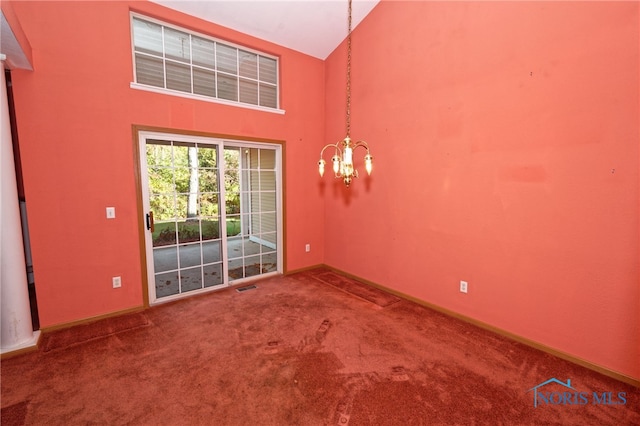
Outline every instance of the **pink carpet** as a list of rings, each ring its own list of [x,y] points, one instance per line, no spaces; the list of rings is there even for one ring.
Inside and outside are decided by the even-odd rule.
[[[116,318],[63,331],[68,337],[45,336],[46,349],[2,361],[2,426],[20,425],[398,425],[640,425],[640,394],[636,388],[402,299],[383,307],[319,279],[344,281],[326,274],[327,270],[318,270],[258,281],[257,288],[241,293],[228,289],[152,308],[124,319]],[[576,403],[561,402],[565,396]]]

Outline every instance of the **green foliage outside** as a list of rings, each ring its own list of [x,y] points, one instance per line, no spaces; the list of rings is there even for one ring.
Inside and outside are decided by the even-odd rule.
[[[179,242],[182,243],[211,240],[220,238],[219,224],[218,220],[204,221],[191,220],[177,223]],[[176,222],[155,223],[155,228],[152,234],[153,244],[154,247],[176,244]],[[226,226],[227,236],[233,236],[237,235],[241,232],[240,221],[238,218],[228,218]]]
[[[197,221],[181,222],[189,218],[202,220],[202,237],[207,239],[219,238],[218,219],[220,206],[218,180],[217,147],[197,146],[192,144],[172,145],[165,144],[147,144],[146,148],[149,179],[150,203],[156,222],[178,220],[180,241],[200,239],[200,229]],[[224,149],[224,159],[226,172],[224,177],[225,191],[225,205],[228,213],[240,211],[239,149]],[[170,241],[173,237],[175,244],[175,232],[167,230],[173,222],[166,224],[157,223],[154,240],[159,239]],[[240,222],[232,219],[227,221],[227,235],[235,235],[240,232]],[[192,206],[197,206],[195,211],[189,211],[190,200]],[[162,238],[159,233],[165,232]],[[174,233],[172,237],[166,233]]]

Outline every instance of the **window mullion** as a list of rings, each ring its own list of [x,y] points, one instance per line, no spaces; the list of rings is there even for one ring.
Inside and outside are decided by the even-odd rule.
[[[189,63],[191,83],[191,93],[193,94],[195,93],[194,82],[194,78],[193,57],[193,42],[192,35],[188,33],[189,37],[189,51],[190,49],[189,56],[190,58]]]
[[[240,101],[240,53],[239,49],[236,49],[236,70],[237,90],[237,99],[239,103]]]
[[[176,26],[164,23],[152,18],[145,18],[133,12],[130,18],[136,23],[131,25],[134,74],[133,86],[148,86],[149,90],[154,87],[174,93],[181,92],[191,95],[198,95],[235,103],[278,110],[279,89],[277,70],[273,83],[272,67],[278,63],[278,58],[264,56],[256,51],[232,44],[220,43],[217,39]],[[189,59],[185,61],[179,57],[172,59],[174,54],[185,55],[174,52],[174,43],[177,36],[180,41],[189,43]],[[242,72],[241,66],[250,67],[255,62],[256,71],[248,70],[246,75]],[[235,70],[230,69],[233,65],[230,60],[235,53]],[[264,59],[265,73],[260,70],[261,59]],[[261,100],[264,82],[265,100]],[[245,52],[246,62],[241,56],[241,52]],[[232,84],[236,84],[234,97]],[[144,46],[137,52],[137,45]],[[198,61],[194,61],[194,54],[198,56]],[[183,33],[174,36],[174,32]],[[222,83],[222,95],[219,89]],[[148,53],[144,48],[151,49]]]
[[[219,95],[218,92],[218,75],[217,54],[217,49],[218,43],[214,41],[214,46],[213,53],[214,57],[213,59],[214,79],[215,91],[216,97],[217,99]]]
[[[260,98],[261,92],[261,86],[260,65],[260,55],[256,55],[256,64],[257,90],[257,104],[261,106],[261,96]]]
[[[165,27],[161,26],[162,32],[161,30],[162,42],[162,59],[163,69],[164,79],[163,77],[164,83],[164,88],[167,89],[167,82],[168,78],[167,74],[166,57],[165,36]]]

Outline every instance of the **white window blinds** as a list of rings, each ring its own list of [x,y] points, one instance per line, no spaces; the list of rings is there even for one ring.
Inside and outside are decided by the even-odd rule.
[[[132,21],[135,76],[136,83],[153,87],[275,109],[279,108],[278,101],[278,62],[276,58],[238,47],[182,29],[134,16]]]

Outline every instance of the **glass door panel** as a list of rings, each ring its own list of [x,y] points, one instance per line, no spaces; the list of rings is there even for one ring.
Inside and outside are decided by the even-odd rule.
[[[223,284],[222,259],[220,247],[222,236],[220,230],[218,179],[219,171],[217,167],[217,146],[192,143],[157,140],[147,140],[146,155],[148,169],[150,206],[154,216],[154,228],[152,236],[155,298],[160,298],[184,293]]]
[[[182,295],[228,285],[233,282],[280,270],[281,254],[278,249],[281,199],[279,177],[279,148],[273,145],[227,141],[205,138],[154,133],[141,139],[143,198],[148,215],[146,235],[150,302],[175,299]]]
[[[250,277],[278,270],[277,253],[276,193],[277,189],[276,172],[276,149],[268,149],[239,147],[229,148],[225,147],[225,169],[228,176],[239,177],[238,181],[225,180],[226,200],[233,200],[235,208],[227,207],[227,226],[238,223],[240,228],[233,228],[238,233],[230,234],[228,240],[229,278],[233,280]]]

